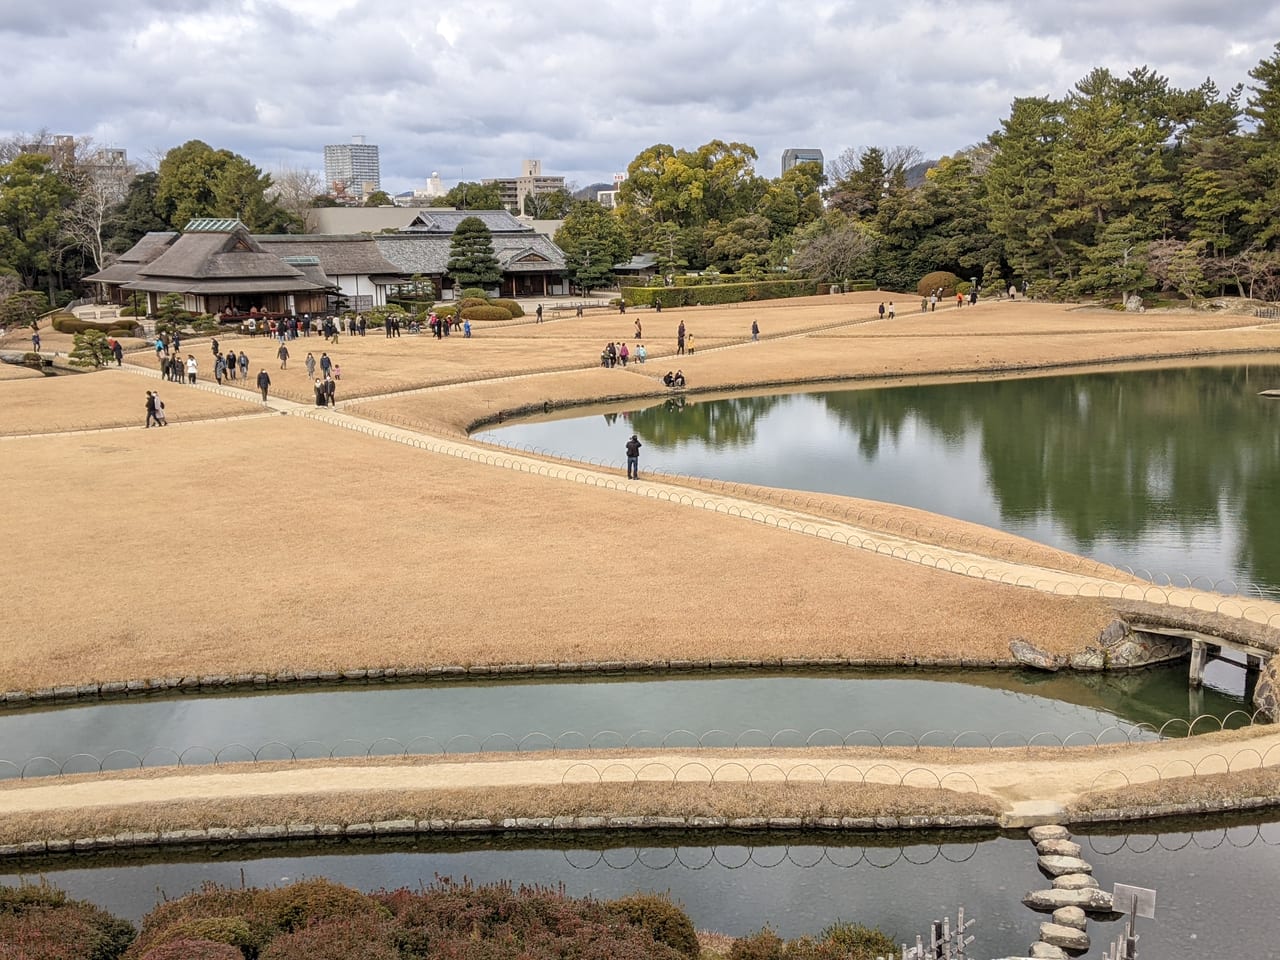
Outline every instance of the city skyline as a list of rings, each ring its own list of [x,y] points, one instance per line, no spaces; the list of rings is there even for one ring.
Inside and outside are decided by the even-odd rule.
[[[39,8],[14,9],[0,27],[0,55],[12,64],[0,137],[46,130],[88,136],[145,163],[192,138],[242,154],[268,173],[281,169],[322,170],[322,148],[362,133],[381,148],[381,187],[393,194],[422,186],[433,170],[448,184],[514,176],[523,158],[540,157],[545,170],[579,186],[612,180],[638,153],[656,142],[689,149],[713,139],[748,143],[758,151],[757,173],[775,177],[783,149],[799,145],[820,148],[830,162],[848,147],[910,144],[932,159],[985,140],[1019,96],[1062,97],[1095,66],[1121,74],[1144,64],[1182,88],[1213,79],[1223,91],[1243,82],[1280,36],[1280,10],[1241,0],[1205,5],[1169,0],[1135,3],[1074,0],[1033,8],[1002,0],[967,6],[907,0],[890,10],[859,0],[806,5],[674,4],[663,0],[638,8],[609,1],[588,16],[566,0],[548,0],[537,16],[556,29],[530,30],[528,9],[509,0],[443,1],[418,10],[383,0],[106,0],[87,9],[77,0],[50,0]],[[59,58],[31,58],[31,45],[55,43]]]

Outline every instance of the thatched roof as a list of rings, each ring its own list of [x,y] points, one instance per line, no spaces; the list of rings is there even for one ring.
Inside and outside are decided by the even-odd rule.
[[[139,267],[158,259],[179,236],[176,231],[148,232],[131,248],[117,258],[116,262],[95,274],[84,278],[86,281],[119,284],[136,279]]]
[[[124,289],[160,292],[223,293],[302,292],[323,290],[332,286],[326,278],[309,277],[300,269],[283,261],[278,254],[264,249],[238,220],[191,220],[186,231],[169,245],[157,259],[138,268],[134,279],[123,284]]]

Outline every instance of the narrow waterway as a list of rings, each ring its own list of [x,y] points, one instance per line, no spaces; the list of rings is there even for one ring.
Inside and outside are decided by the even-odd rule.
[[[1243,671],[1227,663],[1213,663],[1203,691],[1189,691],[1185,663],[1121,674],[1054,674],[993,670],[801,675],[668,675],[662,678],[564,682],[453,682],[418,686],[376,685],[231,696],[186,696],[118,701],[0,714],[0,778],[169,764],[317,756],[671,746],[950,745],[965,747],[1017,746],[1034,738],[1038,744],[1108,742],[1186,735],[1189,721],[1205,715],[1195,732],[1243,725],[1249,720]]]
[[[685,908],[697,926],[741,936],[767,924],[788,938],[818,931],[839,919],[874,924],[905,940],[961,906],[977,921],[974,957],[1022,955],[1046,918],[1020,905],[1023,893],[1050,886],[1036,868],[1034,847],[1025,838],[946,834],[844,838],[824,835],[600,838],[566,846],[529,839],[475,838],[439,843],[419,841],[359,847],[344,844],[266,849],[248,847],[171,856],[48,861],[19,872],[0,864],[0,884],[43,876],[72,894],[136,921],[162,897],[178,897],[207,882],[269,886],[318,875],[364,890],[430,884],[437,876],[486,882],[562,884],[570,895],[611,898],[646,890],[667,892]],[[1241,818],[1201,821],[1119,834],[1076,837],[1104,890],[1119,882],[1157,889],[1157,919],[1139,921],[1142,956],[1169,960],[1274,956],[1274,891],[1280,882],[1280,824]],[[1089,922],[1094,957],[1120,929],[1119,922]]]

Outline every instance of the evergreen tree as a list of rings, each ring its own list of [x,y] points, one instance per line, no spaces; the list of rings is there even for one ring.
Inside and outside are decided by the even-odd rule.
[[[479,217],[466,217],[460,221],[452,236],[450,256],[446,270],[457,286],[488,288],[495,286],[500,282],[502,274],[501,268],[494,254],[491,231]]]
[[[91,366],[95,368],[105,366],[112,361],[112,352],[108,344],[108,337],[104,332],[96,330],[87,330],[73,335],[73,348],[68,357],[70,363],[77,366]]]
[[[630,247],[618,217],[593,201],[579,201],[573,205],[554,239],[556,244],[566,254],[566,271],[571,282],[585,290],[608,285],[612,282],[614,264],[624,261],[630,256]]]
[[[1280,236],[1280,43],[1276,43],[1272,56],[1258,64],[1249,74],[1255,83],[1249,87],[1251,92],[1246,113],[1256,125],[1248,164],[1253,196],[1245,221],[1257,229],[1256,242],[1272,250]]]

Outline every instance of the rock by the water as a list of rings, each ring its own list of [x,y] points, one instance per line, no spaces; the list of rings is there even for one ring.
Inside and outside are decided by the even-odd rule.
[[[1023,903],[1031,909],[1043,912],[1050,912],[1062,907],[1073,906],[1078,907],[1088,914],[1114,912],[1114,902],[1111,893],[1095,888],[1085,888],[1076,890],[1054,889],[1029,892],[1023,898]]]
[[[1079,858],[1082,851],[1080,844],[1067,840],[1045,840],[1036,844],[1038,853],[1044,856],[1070,857]]]
[[[1273,656],[1263,666],[1256,684],[1253,699],[1253,707],[1265,717],[1273,722],[1280,720],[1280,656]]]
[[[1059,947],[1042,942],[1037,942],[1030,947],[1029,953],[1031,960],[1069,960],[1069,955]]]
[[[1041,870],[1052,877],[1078,873],[1092,874],[1092,866],[1078,857],[1062,856],[1039,856],[1038,865]]]
[[[1056,825],[1046,825],[1029,828],[1028,834],[1033,844],[1053,840],[1070,840],[1071,834],[1065,827]]]
[[[1084,911],[1077,907],[1070,906],[1059,908],[1053,912],[1052,918],[1053,923],[1061,926],[1074,928],[1082,931],[1086,929],[1087,919]]]
[[[1058,671],[1062,665],[1061,661],[1054,655],[1036,646],[1022,638],[1016,638],[1010,642],[1009,647],[1011,654],[1017,662],[1030,668],[1052,672]]]
[[[1066,950],[1076,952],[1083,952],[1089,950],[1090,940],[1087,934],[1081,930],[1052,923],[1042,923],[1040,929],[1041,942]]]
[[[1100,888],[1097,880],[1088,874],[1067,874],[1053,878],[1052,885],[1053,889],[1074,890],[1093,888]]]

